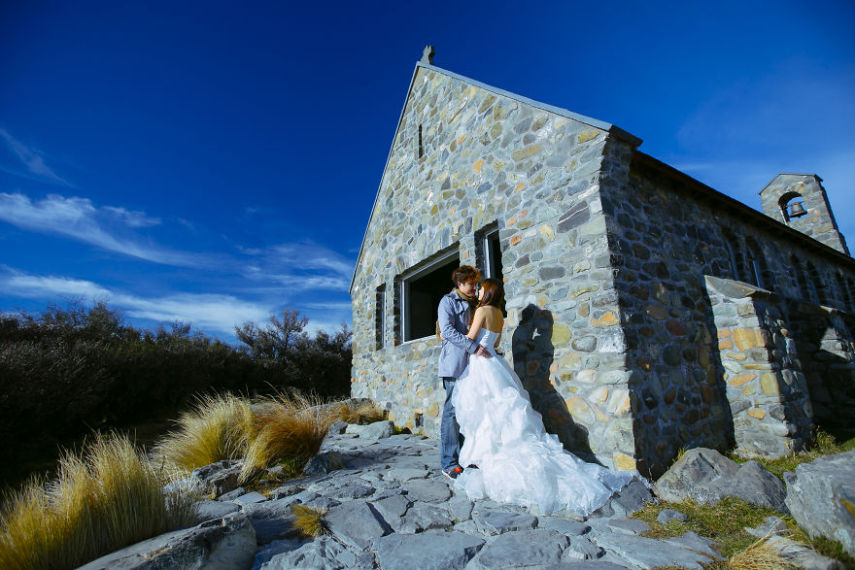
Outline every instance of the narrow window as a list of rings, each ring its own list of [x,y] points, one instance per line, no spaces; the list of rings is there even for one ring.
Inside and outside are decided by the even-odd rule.
[[[725,244],[730,260],[733,271],[733,279],[750,283],[750,279],[744,262],[744,258],[742,254],[741,243],[731,231],[724,229],[723,234]]]
[[[385,345],[386,315],[386,286],[385,283],[378,287],[376,291],[375,308],[375,350],[381,350]]]
[[[809,260],[807,263],[807,271],[813,294],[811,299],[820,304],[827,304],[828,301],[824,285],[816,268]]]
[[[759,245],[753,237],[746,238],[746,244],[751,272],[751,276],[753,277],[753,281],[758,287],[772,289],[773,287],[773,281],[772,276],[769,270],[762,250]]]
[[[836,273],[837,284],[840,291],[840,295],[839,299],[843,305],[849,311],[853,303],[852,302],[852,297],[850,292],[848,289],[843,276],[841,273]]]
[[[424,154],[423,142],[422,129],[421,123],[418,127],[418,157],[419,159],[423,158]]]
[[[451,277],[454,270],[460,266],[458,246],[454,245],[453,251],[440,256],[423,266],[403,275],[399,278],[401,315],[399,315],[403,342],[434,336],[436,329],[437,309],[442,296],[450,292],[454,286]]]
[[[805,273],[800,263],[799,263],[794,254],[790,256],[790,263],[798,285],[798,292],[801,298],[813,300],[814,295],[810,286],[807,281]]]
[[[498,228],[488,234],[484,238],[485,266],[486,276],[492,278],[497,279],[501,281],[503,279],[502,266],[502,254]]]

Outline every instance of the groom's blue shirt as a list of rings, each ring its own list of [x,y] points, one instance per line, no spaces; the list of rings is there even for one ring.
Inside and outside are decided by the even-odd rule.
[[[438,367],[438,377],[459,377],[467,367],[469,355],[477,350],[478,344],[465,336],[468,330],[471,311],[469,303],[458,295],[456,291],[452,292],[443,296],[438,306],[438,320],[440,332],[443,339],[442,346]]]

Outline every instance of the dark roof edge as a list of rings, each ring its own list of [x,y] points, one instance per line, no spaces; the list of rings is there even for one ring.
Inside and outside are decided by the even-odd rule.
[[[566,109],[550,105],[504,90],[438,67],[418,61],[415,68],[421,67],[462,81],[504,97],[512,99],[542,110],[566,117],[610,133],[634,147],[640,146],[643,140],[612,124],[590,117],[573,112]]]
[[[667,164],[640,151],[635,150],[632,161],[637,160],[644,165],[661,171],[671,178],[687,184],[708,195],[708,197],[735,211],[739,214],[755,219],[761,224],[783,233],[789,237],[801,241],[805,246],[816,250],[855,267],[855,259],[844,253],[839,251],[752,208],[733,198],[722,193]]]

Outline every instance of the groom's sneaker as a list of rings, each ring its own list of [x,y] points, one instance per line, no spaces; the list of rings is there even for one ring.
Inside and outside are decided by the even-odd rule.
[[[463,468],[459,466],[455,466],[447,470],[443,470],[442,473],[445,477],[451,480],[456,479],[459,475],[463,473]]]

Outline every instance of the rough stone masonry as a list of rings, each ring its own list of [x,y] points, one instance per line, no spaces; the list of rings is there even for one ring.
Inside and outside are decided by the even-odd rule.
[[[369,397],[384,406],[395,423],[433,436],[438,433],[442,386],[434,373],[441,342],[434,336],[435,296],[451,290],[450,267],[470,263],[505,282],[508,315],[502,345],[550,430],[572,451],[608,466],[658,476],[682,447],[734,448],[743,455],[782,455],[808,444],[818,426],[831,431],[839,428],[840,412],[855,403],[855,266],[837,226],[825,191],[817,175],[779,174],[761,193],[763,214],[739,203],[638,150],[641,140],[613,125],[521,97],[441,69],[424,60],[416,66],[367,227],[351,288],[354,330],[353,397]]]

